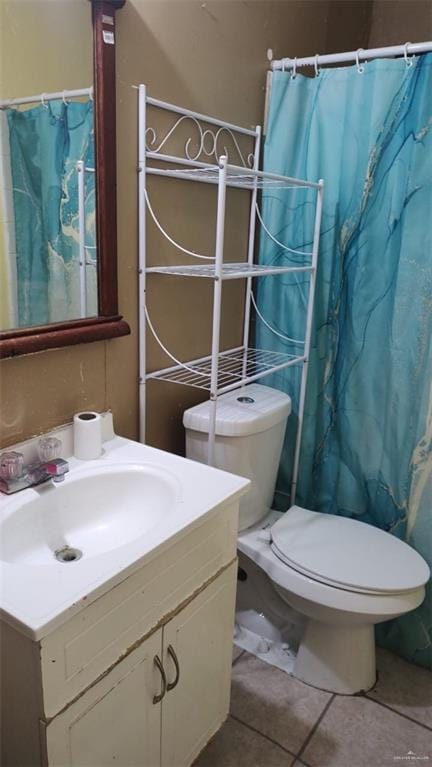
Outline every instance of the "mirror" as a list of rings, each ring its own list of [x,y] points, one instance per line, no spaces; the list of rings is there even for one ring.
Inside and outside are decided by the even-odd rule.
[[[125,0],[63,0],[57,3],[50,0],[1,0],[0,158],[0,357],[128,333],[129,329],[117,312],[117,294],[115,164],[115,13]]]
[[[90,3],[77,3],[73,10],[70,3],[38,3],[3,0],[2,77],[0,100],[0,139],[1,271],[3,287],[0,306],[0,330],[60,322],[98,314],[97,279],[97,253],[95,223],[95,173],[91,11]],[[46,47],[47,30],[57,21],[59,30],[72,14],[74,23],[67,32],[72,47],[81,54],[79,63],[76,54],[59,57],[55,45]],[[29,66],[32,48],[37,56],[34,66]]]

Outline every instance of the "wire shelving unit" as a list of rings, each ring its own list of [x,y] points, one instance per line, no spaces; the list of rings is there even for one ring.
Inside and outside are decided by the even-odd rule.
[[[244,262],[226,263],[222,265],[221,280],[245,279],[243,278],[291,273],[308,272],[312,271],[312,266],[294,267],[270,267],[262,265],[250,264]],[[193,265],[165,266],[149,267],[146,272],[179,276],[196,277],[216,279],[216,264],[213,265]]]
[[[259,126],[252,130],[231,124],[172,104],[148,97],[145,85],[139,85],[138,203],[139,221],[139,331],[140,441],[145,442],[145,387],[148,380],[166,381],[207,391],[211,404],[208,444],[208,464],[213,465],[218,396],[294,365],[302,365],[299,405],[298,429],[295,452],[291,501],[295,500],[309,356],[324,181],[313,182],[279,175],[259,170],[261,131]],[[212,335],[211,352],[208,356],[181,362],[162,342],[149,314],[146,298],[147,279],[152,274],[213,280]],[[154,211],[149,196],[147,181],[149,175],[217,185],[216,235],[213,255],[194,252],[174,240],[161,224]],[[293,339],[285,336],[267,322],[256,305],[252,289],[254,280],[268,275],[307,274],[309,281],[304,339]],[[315,194],[315,209],[313,239],[311,251],[296,250],[281,242],[268,230],[259,212],[258,197],[260,190],[282,190],[313,190]],[[227,188],[244,189],[250,196],[249,235],[246,261],[232,263],[224,260],[224,238]],[[245,280],[245,304],[242,346],[227,350],[220,350],[222,286],[226,280]],[[192,264],[147,266],[146,243],[147,215],[164,237],[181,252],[201,262]],[[281,249],[308,259],[308,264],[268,266],[254,263],[255,232],[259,224]],[[250,319],[253,308],[269,330],[292,344],[295,353],[252,348],[250,344]],[[146,361],[146,334],[148,328],[160,347],[174,364],[156,371],[148,372]],[[181,124],[189,124],[195,133],[195,151],[191,151],[192,137],[186,139],[183,154],[168,154],[165,150]],[[149,108],[161,110],[165,116],[175,115],[161,140],[149,122]],[[224,142],[228,137],[239,164],[229,162]],[[243,136],[253,143],[253,151],[246,156],[240,144]],[[224,139],[223,152],[219,147]]]
[[[217,388],[217,394],[220,395],[229,391],[257,380],[268,374],[305,360],[305,356],[292,355],[266,350],[239,347],[219,353],[217,363],[218,367]],[[150,378],[172,382],[190,386],[211,392],[211,377],[213,362],[211,355],[206,357],[149,374]]]

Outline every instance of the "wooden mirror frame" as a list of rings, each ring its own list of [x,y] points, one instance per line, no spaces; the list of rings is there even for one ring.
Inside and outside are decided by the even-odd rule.
[[[125,0],[89,0],[92,4],[94,80],[96,181],[97,238],[98,256],[98,316],[44,325],[0,331],[0,358],[13,357],[29,353],[126,335],[130,333],[129,326],[118,313],[117,265],[116,168],[116,93],[115,70],[115,12],[124,5]]]

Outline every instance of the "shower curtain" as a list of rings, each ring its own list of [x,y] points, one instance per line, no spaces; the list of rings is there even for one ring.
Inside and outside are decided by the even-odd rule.
[[[316,78],[274,72],[264,159],[265,170],[312,180],[325,179],[324,206],[297,503],[311,509],[363,520],[407,541],[432,565],[432,53],[412,60],[378,60],[364,65],[363,73],[354,67],[322,70]],[[312,239],[314,199],[310,192],[273,190],[262,197],[262,218],[272,237],[262,230],[259,251],[260,263],[289,264],[307,263]],[[290,341],[274,336],[258,317],[256,323],[256,346],[299,353],[298,339],[304,334],[307,278],[267,278],[259,282],[258,307],[267,322]],[[429,582],[425,603],[414,612],[377,627],[378,643],[421,665],[432,666],[432,594]],[[288,508],[295,415],[287,434],[278,482],[277,507]],[[297,413],[300,369],[290,368],[272,377],[271,384],[292,395]]]
[[[8,109],[8,120],[13,192],[13,205],[15,220],[18,312],[18,326],[46,324],[80,317],[78,192],[77,161],[82,159],[87,167],[94,167],[93,102],[67,102],[60,100],[45,103],[24,111]],[[87,260],[95,259],[95,173],[86,173],[85,199]],[[88,314],[97,314],[97,271],[94,265],[87,268]]]

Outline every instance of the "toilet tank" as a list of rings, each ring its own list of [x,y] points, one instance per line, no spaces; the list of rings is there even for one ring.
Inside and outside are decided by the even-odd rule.
[[[214,463],[216,467],[251,479],[251,486],[248,492],[240,501],[239,529],[243,530],[256,523],[268,513],[272,503],[288,415],[291,411],[291,400],[289,396],[277,390],[258,384],[253,384],[220,396],[217,405]],[[186,457],[207,464],[210,402],[207,401],[185,411],[183,417],[183,422],[186,432]]]

